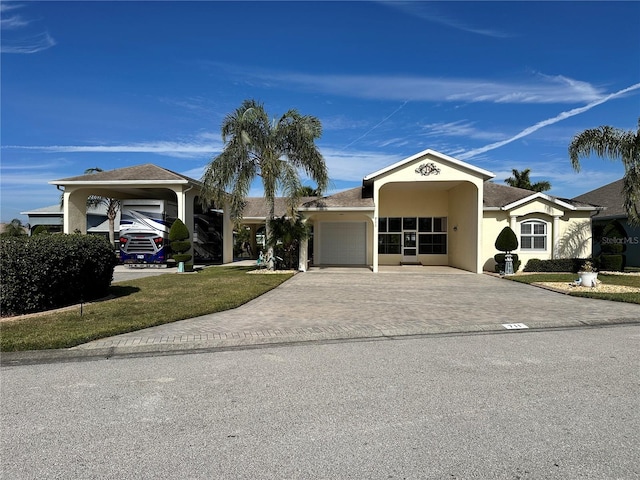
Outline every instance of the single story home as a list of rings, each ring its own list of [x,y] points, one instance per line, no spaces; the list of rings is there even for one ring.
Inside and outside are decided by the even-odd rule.
[[[313,229],[312,241],[301,247],[299,269],[304,271],[310,266],[367,266],[377,273],[380,266],[405,264],[449,266],[477,273],[494,269],[495,241],[504,226],[510,226],[519,237],[518,253],[523,267],[530,258],[544,259],[588,256],[591,252],[591,216],[599,210],[596,206],[575,199],[571,200],[493,183],[493,173],[433,150],[426,150],[365,176],[361,186],[329,196],[304,198],[298,210]],[[193,233],[200,182],[154,165],[147,164],[53,181],[49,183],[64,188],[64,232],[86,231],[86,196],[94,194],[115,198],[166,198],[178,203],[178,215]],[[266,206],[263,198],[249,198],[243,221],[255,236],[266,217]],[[223,207],[222,236],[222,262],[227,263],[233,261],[233,224]],[[284,215],[284,203],[277,198],[276,215]]]

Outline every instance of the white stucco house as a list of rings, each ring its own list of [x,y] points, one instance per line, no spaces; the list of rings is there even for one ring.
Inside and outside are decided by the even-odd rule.
[[[325,197],[303,199],[298,210],[313,230],[312,240],[300,249],[299,270],[304,271],[311,266],[367,266],[377,273],[380,266],[407,264],[448,266],[476,273],[494,269],[495,241],[504,226],[510,226],[519,238],[518,254],[523,267],[530,258],[547,259],[569,257],[585,257],[591,254],[591,216],[599,209],[593,205],[493,183],[493,173],[432,150],[427,150],[364,176],[362,186]],[[65,189],[64,232],[86,231],[86,195],[91,193],[118,198],[170,198],[179,204],[179,216],[191,231],[200,182],[153,165],[142,165],[49,182]],[[263,198],[248,198],[243,221],[254,235],[265,221],[266,205]],[[223,263],[233,261],[232,222],[225,212],[223,224]],[[284,215],[284,202],[277,200],[276,215]]]

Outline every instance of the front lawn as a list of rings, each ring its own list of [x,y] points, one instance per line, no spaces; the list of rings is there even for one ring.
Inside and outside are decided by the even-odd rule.
[[[568,284],[577,279],[578,275],[569,273],[548,273],[526,274],[521,274],[511,275],[504,277],[510,280],[528,284],[537,283],[557,283]],[[567,293],[571,295],[606,300],[640,304],[640,292],[618,293],[612,293],[599,291],[596,287],[595,289],[576,289]],[[607,274],[600,272],[597,279],[604,285],[623,286],[636,288],[640,288],[640,275],[623,275]]]
[[[252,275],[245,273],[253,267],[212,267],[193,274],[169,274],[132,280],[111,285],[110,291],[114,298],[83,306],[81,317],[79,307],[72,310],[53,312],[12,321],[5,321],[0,324],[0,351],[39,350],[71,347],[97,339],[138,330],[149,327],[235,308],[272,289],[291,278],[292,274],[263,275]]]

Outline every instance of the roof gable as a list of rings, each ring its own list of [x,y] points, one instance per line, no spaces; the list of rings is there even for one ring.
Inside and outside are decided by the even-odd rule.
[[[368,182],[377,178],[387,173],[398,170],[426,156],[432,156],[445,163],[450,164],[460,169],[469,171],[477,176],[482,177],[485,181],[495,177],[493,173],[441,153],[431,149],[427,149],[375,172],[369,174],[364,177],[364,182]]]

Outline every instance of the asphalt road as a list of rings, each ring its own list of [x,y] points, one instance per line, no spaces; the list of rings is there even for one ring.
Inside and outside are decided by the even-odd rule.
[[[640,479],[640,326],[619,326],[604,328],[515,332],[497,334],[426,337],[402,340],[380,340],[192,354],[5,367],[1,369],[1,477],[9,479],[343,479]]]

